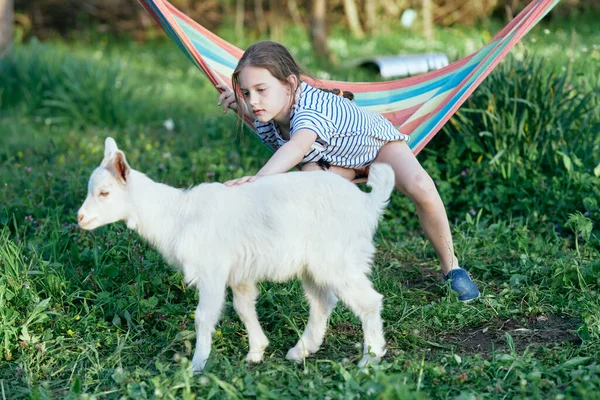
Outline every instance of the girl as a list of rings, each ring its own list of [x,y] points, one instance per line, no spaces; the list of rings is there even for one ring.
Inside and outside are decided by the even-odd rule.
[[[467,272],[458,266],[458,261],[454,253],[452,237],[444,205],[431,178],[421,166],[407,144],[409,137],[400,133],[392,124],[381,115],[359,107],[352,101],[353,95],[347,92],[340,96],[328,91],[314,88],[301,80],[301,69],[285,47],[275,42],[265,41],[250,46],[241,58],[232,76],[233,90],[224,85],[216,85],[223,91],[219,96],[218,105],[222,105],[224,114],[230,108],[236,111],[240,116],[252,119],[257,132],[262,141],[276,150],[267,163],[253,176],[247,176],[226,182],[227,187],[256,181],[259,177],[286,172],[298,164],[303,172],[326,169],[350,180],[368,174],[368,166],[374,162],[390,163],[395,173],[397,189],[409,197],[415,204],[421,225],[439,257],[444,280],[451,280],[451,288],[458,293],[459,301],[469,301],[479,297],[479,291]],[[239,94],[244,96],[244,101],[240,101]]]

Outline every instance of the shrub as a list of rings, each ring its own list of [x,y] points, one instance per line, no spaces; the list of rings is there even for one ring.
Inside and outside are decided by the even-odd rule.
[[[580,211],[593,218],[600,217],[597,200],[600,196],[600,113],[597,96],[599,86],[596,82],[592,89],[581,94],[574,73],[568,69],[559,75],[545,68],[543,59],[528,57],[521,61],[509,56],[470,97],[444,128],[442,133],[428,147],[427,152],[434,156],[425,160],[427,169],[441,182],[440,190],[453,216],[484,209],[495,217],[526,219],[537,228],[566,221],[570,213]]]

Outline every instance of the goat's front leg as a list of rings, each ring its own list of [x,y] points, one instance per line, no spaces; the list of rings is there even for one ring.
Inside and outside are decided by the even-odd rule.
[[[195,314],[196,342],[196,347],[192,361],[193,371],[198,372],[203,370],[205,366],[211,350],[212,333],[219,318],[224,304],[226,284],[207,279],[197,285],[199,292],[199,302]]]
[[[254,283],[243,283],[232,286],[233,298],[233,306],[241,320],[244,324],[248,333],[249,347],[249,352],[245,361],[256,363],[262,361],[266,347],[268,346],[269,342],[262,329],[258,320],[255,304],[258,295],[258,291]]]

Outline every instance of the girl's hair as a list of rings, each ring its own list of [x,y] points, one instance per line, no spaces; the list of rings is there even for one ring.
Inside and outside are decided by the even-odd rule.
[[[239,105],[239,96],[240,92],[239,79],[239,75],[243,68],[250,66],[267,69],[273,76],[284,84],[288,85],[294,94],[299,87],[291,87],[288,78],[291,75],[295,75],[299,83],[301,80],[301,75],[309,76],[296,61],[287,49],[282,45],[276,42],[270,41],[262,41],[252,45],[245,51],[232,75],[232,88],[236,97],[236,101]],[[320,89],[326,92],[330,92],[347,98],[353,101],[354,97],[353,93],[336,89]],[[242,109],[238,106],[238,110]]]
[[[341,96],[350,100],[354,100],[354,95],[352,92],[348,91],[344,91],[336,88],[334,89],[330,89],[320,88],[322,91],[335,94],[336,95]]]
[[[292,87],[288,80],[289,75],[294,75],[300,81],[300,76],[303,72],[302,69],[289,52],[284,46],[278,43],[270,41],[263,41],[251,45],[244,53],[240,59],[232,75],[232,89],[235,95],[237,104],[240,104],[240,89],[239,76],[242,70],[246,67],[255,67],[267,69],[273,76],[284,84],[289,86],[294,94],[297,88]],[[242,107],[238,107],[239,112]]]

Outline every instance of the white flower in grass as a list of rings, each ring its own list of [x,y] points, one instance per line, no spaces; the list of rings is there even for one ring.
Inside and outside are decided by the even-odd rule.
[[[168,120],[164,121],[163,125],[168,131],[172,131],[175,127],[174,121],[170,118]]]
[[[210,383],[210,379],[207,377],[206,376],[202,376],[201,378],[200,376],[199,382],[201,386],[205,386],[209,384]]]
[[[548,35],[549,33],[550,35],[550,30],[549,29],[545,29],[543,30],[544,34]]]

